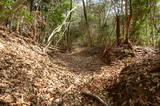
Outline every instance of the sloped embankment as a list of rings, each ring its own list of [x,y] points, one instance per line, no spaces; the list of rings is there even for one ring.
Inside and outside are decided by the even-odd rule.
[[[3,105],[29,105],[34,104],[32,105],[49,104],[54,103],[54,98],[58,97],[59,93],[55,93],[62,89],[62,86],[67,88],[68,86],[74,78],[72,74],[68,72],[64,72],[63,70],[59,71],[57,71],[56,65],[51,63],[48,57],[39,46],[29,43],[30,41],[26,39],[22,39],[17,33],[11,32],[6,29],[6,30],[2,29],[4,30],[0,30],[0,104]]]
[[[160,106],[160,53],[159,51],[154,57],[150,57],[146,59],[142,60],[138,62],[138,61],[129,65],[122,70],[118,78],[114,81],[113,85],[112,85],[108,88],[109,94],[113,99],[114,105],[117,106]]]

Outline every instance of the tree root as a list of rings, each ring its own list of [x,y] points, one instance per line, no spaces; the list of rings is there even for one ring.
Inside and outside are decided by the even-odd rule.
[[[104,106],[108,106],[108,104],[101,99],[101,98],[96,95],[92,94],[88,92],[82,92],[82,95],[94,98],[95,99],[99,102]]]

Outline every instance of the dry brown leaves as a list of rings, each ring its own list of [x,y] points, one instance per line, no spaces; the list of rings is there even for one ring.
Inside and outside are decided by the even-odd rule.
[[[138,60],[135,62],[124,68],[121,72],[118,78],[114,81],[113,85],[109,86],[108,89],[110,95],[113,99],[115,105],[118,106],[159,106],[160,104],[160,63],[160,58],[159,51],[158,53],[151,57],[147,57],[146,59],[142,60]]]
[[[7,31],[3,30],[1,30],[0,37],[0,101],[14,105],[29,105],[34,104],[32,105],[45,104],[51,104],[54,100],[56,97],[55,91],[59,90],[60,87],[67,87],[67,84],[71,83],[69,81],[66,85],[64,82],[71,79],[72,75],[68,75],[62,72],[56,72],[56,66],[54,66],[51,62],[48,57],[39,46],[31,44],[29,44],[21,38],[19,37],[14,36],[13,33],[7,33]],[[65,78],[66,76],[66,79],[60,80],[60,79],[64,77]]]
[[[35,44],[30,40],[24,37],[24,38],[18,34],[13,32],[7,31],[7,29],[2,29],[4,30],[0,30],[0,105],[19,105],[17,106],[25,105],[29,106],[30,105],[38,105],[36,106],[45,105],[51,105],[57,104],[63,101],[70,106],[76,104],[82,104],[84,99],[85,98],[81,95],[81,91],[89,91],[93,93],[97,93],[96,92],[102,96],[99,92],[100,92],[102,85],[106,84],[107,80],[111,75],[112,70],[108,71],[110,72],[104,71],[106,67],[102,68],[105,65],[98,57],[94,56],[93,57],[89,55],[85,56],[81,55],[81,50],[71,54],[54,54],[55,57],[49,58],[47,54],[43,52],[43,48]]]
[[[110,103],[110,100],[106,91],[106,86],[111,84],[112,80],[117,78],[127,62],[129,64],[136,61],[141,58],[145,56],[140,56],[132,59],[128,58],[121,60],[114,61],[111,65],[107,65],[103,63],[97,55],[97,51],[92,53],[92,50],[87,51],[82,49],[76,50],[72,53],[67,54],[65,53],[61,53],[53,54],[51,59],[47,54],[43,52],[43,47],[36,44],[29,39],[23,37],[16,33],[6,30],[8,29],[0,28],[0,105],[9,105],[24,106],[35,105],[39,106],[44,105],[53,105],[58,104],[64,102],[68,106],[79,104],[88,106],[90,105],[95,106],[99,105],[99,104],[81,95],[81,92],[85,91],[95,94],[101,98],[108,103]],[[158,101],[159,97],[160,96],[156,96]]]

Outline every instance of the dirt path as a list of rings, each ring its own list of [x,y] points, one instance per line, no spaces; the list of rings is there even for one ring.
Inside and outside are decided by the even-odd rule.
[[[118,60],[114,62],[110,65],[107,65],[101,60],[99,55],[93,53],[92,50],[93,49],[82,48],[76,47],[72,53],[60,53],[52,56],[53,61],[52,59],[53,64],[57,64],[61,69],[73,74],[73,83],[67,88],[66,97],[65,95],[62,97],[66,104],[68,102],[69,105],[76,104],[82,104],[86,106],[90,106],[90,105],[94,106],[98,106],[97,102],[92,102],[91,103],[92,99],[88,99],[84,98],[81,94],[83,92],[89,92],[93,94],[97,95],[103,99],[104,101],[110,105],[112,104],[106,90],[106,86],[107,86],[112,82],[110,81],[118,77],[121,70],[126,66],[124,65],[130,64],[136,61],[137,62],[146,57],[152,54],[154,54],[152,50],[148,48],[144,49],[137,49],[137,56],[131,59],[126,58],[124,61]],[[70,99],[74,97],[73,101],[71,102],[72,99]],[[70,97],[67,95],[70,94]],[[146,52],[146,53],[143,52],[147,51]],[[69,87],[69,91],[68,89]]]
[[[53,64],[56,64],[62,70],[64,70],[72,74],[74,78],[73,77],[74,80],[72,84],[71,83],[67,89],[66,87],[67,93],[66,91],[66,96],[63,96],[65,102],[70,102],[67,104],[76,104],[91,105],[95,104],[95,106],[97,106],[96,102],[94,103],[89,103],[92,101],[82,98],[84,97],[80,94],[83,92],[90,92],[93,94],[95,94],[102,98],[103,98],[104,101],[109,102],[109,98],[107,98],[107,93],[106,95],[105,87],[111,82],[107,80],[109,80],[113,79],[117,76],[124,66],[125,65],[121,62],[115,63],[110,66],[106,65],[100,58],[97,54],[92,54],[92,52],[86,48],[80,48],[78,47],[77,49],[76,47],[72,53],[60,53],[52,56],[52,60]],[[73,96],[74,96],[74,100],[72,102],[70,101]],[[68,96],[69,93],[71,97]]]

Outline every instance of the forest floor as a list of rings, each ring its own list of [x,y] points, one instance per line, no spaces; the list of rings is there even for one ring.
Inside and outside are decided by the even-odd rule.
[[[126,57],[120,60],[116,59],[112,63],[108,65],[102,61],[98,53],[94,52],[99,50],[95,48],[90,49],[83,47],[76,46],[71,53],[50,52],[48,53],[44,52],[43,47],[37,44],[26,38],[22,38],[19,34],[5,30],[0,30],[0,105],[6,105],[25,106],[34,105],[38,106],[45,105],[51,105],[55,106],[59,105],[74,106],[100,106],[101,104],[97,102],[97,100],[90,98],[84,94],[88,93],[96,95],[106,102],[109,106],[112,105],[112,101],[107,92],[106,87],[110,85],[113,80],[117,79],[122,69],[130,64],[143,60],[145,58],[152,56],[157,53],[154,48],[144,47],[135,47],[136,56],[132,58],[130,57]]]
[[[61,99],[63,98],[63,100],[67,102],[68,100],[68,106],[70,105],[74,105],[91,106],[99,106],[103,105],[101,104],[96,100],[95,101],[96,96],[100,97],[103,100],[110,106],[113,105],[112,102],[111,98],[110,98],[106,89],[106,87],[111,85],[112,81],[116,80],[119,76],[122,70],[123,69],[127,66],[133,63],[142,61],[142,60],[153,56],[157,53],[156,49],[148,47],[134,47],[136,56],[135,57],[131,57],[127,56],[120,60],[113,56],[110,58],[116,58],[110,63],[112,64],[107,64],[102,61],[101,57],[97,51],[99,51],[99,48],[91,48],[91,49],[83,47],[76,46],[73,50],[72,53],[59,53],[53,54],[51,55],[51,59],[52,63],[57,65],[61,68],[59,69],[64,71],[72,73],[74,77],[74,82],[70,83],[63,96]],[[118,53],[120,48],[116,48],[111,51],[111,52]],[[84,93],[88,93],[89,95],[87,96],[82,94]],[[90,94],[94,95],[94,99],[92,95],[91,97]],[[68,96],[69,93],[71,97]],[[121,55],[120,53],[119,56]]]

